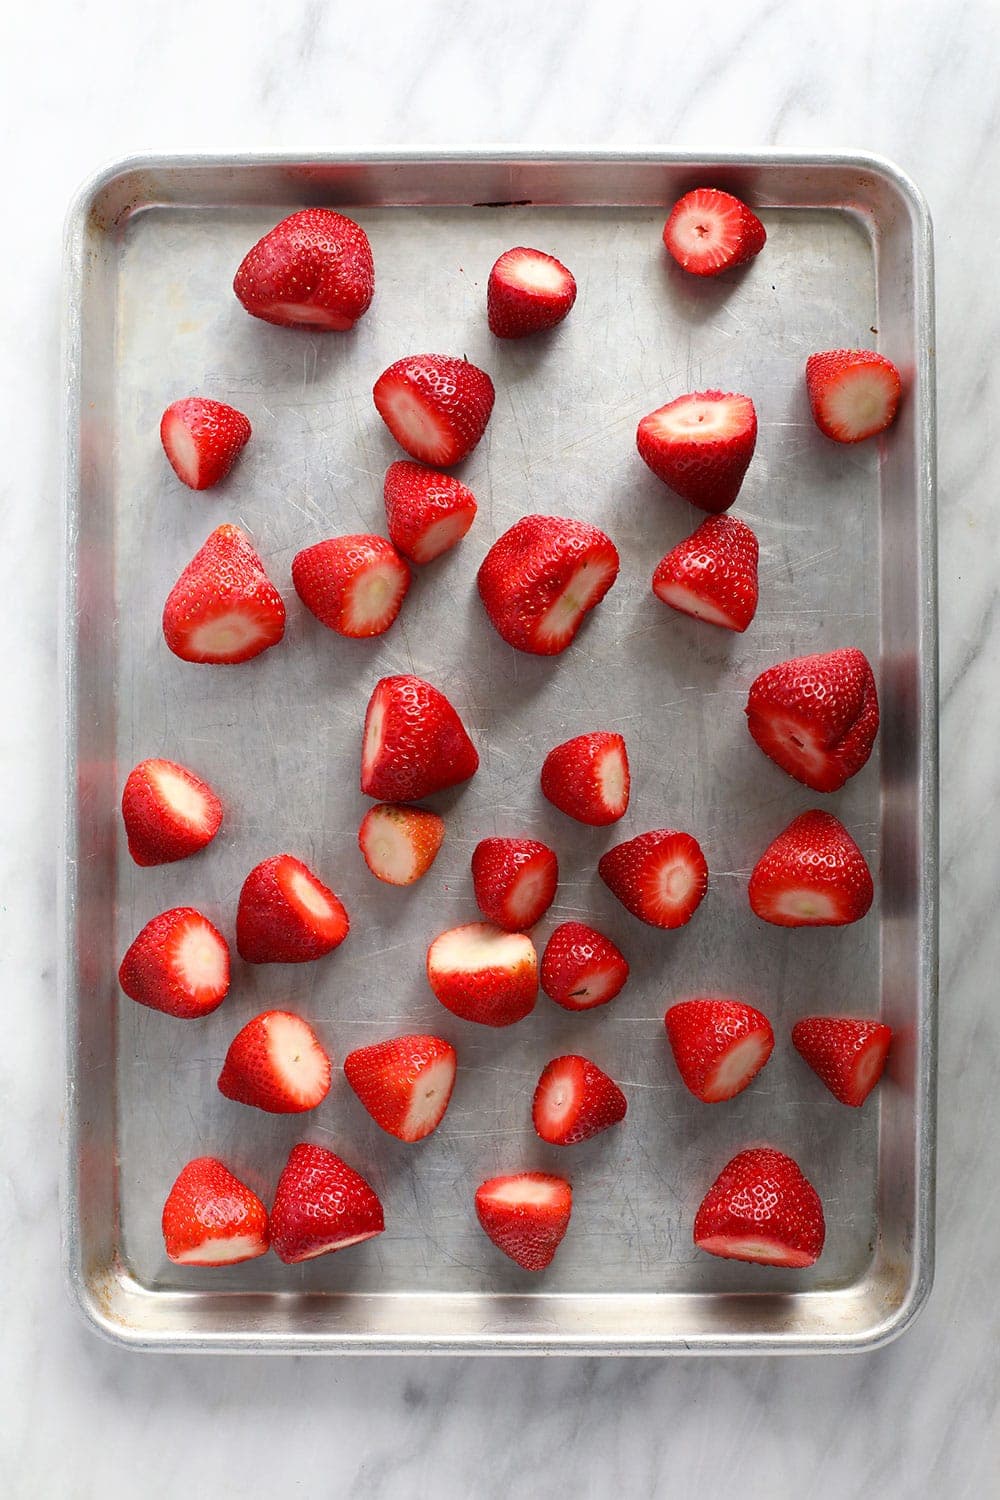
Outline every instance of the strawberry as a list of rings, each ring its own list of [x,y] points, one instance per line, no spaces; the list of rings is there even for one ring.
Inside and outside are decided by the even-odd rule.
[[[189,857],[210,843],[220,828],[223,816],[222,804],[212,788],[190,770],[172,761],[156,758],[140,762],[129,774],[123,790],[121,806],[130,854],[137,865],[148,867],[177,861]]]
[[[543,843],[531,839],[496,837],[480,840],[473,853],[471,864],[476,902],[485,917],[507,931],[518,932],[534,926],[554,900],[558,879],[557,855]]]
[[[405,357],[390,365],[378,379],[373,389],[374,404],[393,437],[419,463],[448,468],[466,458],[481,440],[494,406],[495,390],[488,374],[466,360],[443,355],[425,354]]]
[[[310,1026],[301,1017],[275,1009],[256,1016],[239,1031],[229,1046],[217,1083],[220,1092],[229,1099],[274,1114],[300,1113],[314,1108],[327,1096],[331,1080],[330,1059]]]
[[[457,1055],[450,1043],[432,1035],[405,1035],[357,1049],[344,1058],[344,1071],[349,1084],[369,1114],[385,1132],[405,1142],[416,1142],[431,1134],[440,1123],[448,1107],[456,1075]]]
[[[863,854],[842,824],[828,812],[812,810],[797,816],[765,851],[751,873],[748,890],[750,905],[757,916],[771,924],[786,927],[845,925],[864,918],[873,900],[873,881]]]
[[[515,247],[503,253],[494,264],[489,276],[487,291],[488,320],[491,333],[500,338],[518,338],[554,327],[565,318],[573,306],[577,292],[575,279],[566,267],[553,257],[541,251],[524,247]]]
[[[367,638],[384,633],[395,621],[411,581],[410,568],[389,541],[376,535],[346,535],[322,541],[297,553],[292,562],[292,581],[298,596],[309,611],[326,627],[348,638]]]
[[[651,925],[669,929],[686,925],[700,904],[708,888],[708,868],[702,851],[696,840],[688,833],[665,829],[658,829],[639,835],[608,850],[598,862],[598,874],[616,897],[634,916]]]
[[[750,687],[746,709],[749,732],[760,748],[787,773],[816,792],[836,791],[866,764],[879,729],[879,703],[873,671],[865,655],[853,647],[812,655],[779,663],[759,675]]]
[[[758,541],[751,528],[731,515],[708,516],[698,528],[663,557],[654,572],[652,582],[653,593],[671,608],[711,624],[739,632],[745,631],[753,619],[758,600]]]
[[[165,602],[161,624],[168,649],[183,660],[198,663],[234,664],[248,661],[279,642],[284,634],[285,610],[281,597],[267,575],[262,560],[243,531],[229,523],[216,528],[183,571]]]
[[[901,395],[900,372],[891,361],[874,351],[840,349],[813,354],[806,361],[806,379],[808,398],[815,423],[826,436],[838,442],[850,444],[864,440],[885,430],[895,419]]]
[[[232,289],[248,313],[274,325],[317,331],[348,331],[370,306],[374,289],[374,264],[368,236],[358,223],[331,209],[311,208],[291,214],[268,232],[246,255],[236,273]]]
[[[723,1102],[742,1092],[768,1061],[774,1046],[773,1029],[764,1014],[745,1003],[729,998],[697,998],[673,1005],[666,1011],[664,1022],[668,1039],[681,1078],[690,1092],[705,1103]]]
[[[568,922],[559,925],[550,935],[543,954],[541,966],[541,987],[554,1002],[571,1011],[588,1010],[613,1000],[624,986],[629,976],[629,965],[616,945],[596,930],[577,922]]]
[[[537,957],[533,943],[527,935],[506,932],[490,923],[478,922],[457,927],[440,934],[430,945],[427,955],[427,976],[435,996],[451,1012],[463,1019],[492,1027],[506,1027],[522,1019],[534,1009],[537,993]]]
[[[163,413],[160,425],[160,437],[166,455],[178,478],[192,490],[207,490],[225,477],[252,434],[251,424],[245,415],[226,404],[210,399],[191,397],[173,402]]]
[[[638,453],[654,474],[679,495],[697,507],[711,513],[722,513],[734,503],[755,449],[758,422],[752,400],[747,396],[713,390],[685,395],[643,417],[637,428]]]
[[[572,1189],[567,1181],[559,1177],[538,1172],[526,1172],[518,1174],[499,1176],[483,1182],[476,1191],[475,1202],[477,1217],[486,1235],[501,1251],[525,1270],[536,1271],[545,1269],[551,1262],[567,1230],[572,1208]]]
[[[424,680],[409,674],[382,678],[375,686],[366,712],[361,755],[361,791],[367,795],[386,801],[411,802],[469,779],[478,770],[479,756],[457,713],[444,694]]]
[[[445,836],[445,822],[438,814],[424,809],[383,803],[370,808],[363,818],[358,835],[359,846],[368,868],[379,880],[394,886],[407,886],[419,879],[427,872],[437,855]]]
[[[162,1211],[162,1230],[167,1257],[174,1263],[207,1267],[236,1264],[265,1254],[269,1247],[268,1215],[262,1201],[220,1161],[210,1157],[201,1157],[190,1161],[183,1167],[170,1190]]]
[[[236,921],[237,947],[241,957],[249,963],[299,963],[314,960],[336,949],[349,934],[349,917],[339,898],[316,877],[303,862],[287,853],[260,862],[247,876],[240,893]]]
[[[179,907],[161,913],[144,926],[126,952],[119,968],[119,982],[124,993],[139,1003],[169,1015],[185,1019],[207,1016],[220,1005],[228,992],[230,980],[230,959],[228,946],[221,933],[198,911],[189,907]]]
[[[783,1267],[803,1268],[814,1264],[822,1250],[826,1235],[821,1199],[792,1158],[772,1148],[758,1147],[742,1151],[727,1164],[701,1202],[694,1224],[694,1242],[699,1248],[720,1257]]]
[[[553,748],[546,756],[541,773],[541,788],[545,797],[561,811],[579,821],[592,826],[605,826],[621,818],[628,808],[630,791],[630,774],[624,738],[616,732],[599,731],[578,736]]]
[[[607,534],[588,523],[549,516],[526,515],[498,539],[486,554],[478,573],[478,588],[486,612],[500,636],[509,644],[528,653],[551,656],[564,650],[574,638],[586,614],[601,601],[616,579],[620,564],[619,554]]]
[[[407,460],[399,460],[389,466],[384,479],[384,498],[389,536],[399,552],[416,564],[429,563],[456,545],[469,531],[477,511],[477,503],[471,491],[455,477]]]
[[[613,1080],[591,1061],[577,1054],[553,1058],[542,1071],[533,1098],[532,1117],[535,1130],[541,1139],[552,1145],[570,1145],[589,1139],[622,1120],[627,1112],[627,1099]]]
[[[287,1264],[302,1262],[371,1239],[384,1231],[384,1214],[380,1199],[367,1181],[332,1152],[313,1144],[301,1143],[293,1147],[278,1182],[271,1213],[271,1245],[280,1260]]]
[[[815,1016],[800,1020],[793,1027],[791,1035],[793,1046],[836,1098],[846,1105],[858,1107],[863,1104],[881,1077],[884,1070],[893,1034],[891,1028],[877,1021],[838,1016]]]
[[[676,202],[664,226],[663,241],[670,254],[683,269],[697,276],[714,276],[750,260],[760,252],[766,241],[766,232],[759,218],[739,198],[717,189],[704,187],[692,190]]]

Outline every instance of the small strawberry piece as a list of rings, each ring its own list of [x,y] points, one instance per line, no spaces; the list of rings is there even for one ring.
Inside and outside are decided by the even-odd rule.
[[[448,468],[469,456],[482,437],[494,406],[495,390],[489,375],[466,360],[442,355],[412,355],[393,362],[381,375],[372,390],[376,408],[395,440],[419,463]]]
[[[675,203],[663,229],[663,242],[674,260],[686,271],[702,277],[714,276],[750,260],[760,252],[766,241],[766,232],[760,220],[740,199],[720,190],[706,187],[692,190]]]
[[[280,594],[269,579],[261,559],[244,532],[229,523],[217,528],[183,571],[166,600],[161,624],[168,649],[183,660],[196,663],[234,664],[248,661],[279,642],[284,634],[285,610]]]
[[[735,517],[719,515],[708,517],[697,529],[662,558],[653,575],[652,588],[657,597],[673,609],[714,625],[738,632],[745,631],[754,617],[758,600],[758,541],[750,527]]]
[[[223,818],[222,804],[210,786],[190,770],[172,761],[155,758],[140,762],[129,774],[124,787],[121,804],[129,851],[136,864],[145,867],[174,862],[186,858],[204,848],[217,834]]]
[[[448,1107],[456,1075],[457,1055],[450,1043],[435,1036],[418,1034],[401,1036],[355,1050],[344,1059],[344,1071],[350,1085],[369,1114],[385,1132],[405,1142],[416,1142],[431,1134],[440,1123]]]
[[[752,400],[747,396],[713,390],[685,395],[643,417],[637,428],[638,453],[653,473],[679,495],[702,510],[716,514],[727,510],[734,502],[755,449],[758,422]]]
[[[488,321],[491,332],[500,338],[518,338],[554,327],[566,317],[573,305],[577,294],[576,282],[570,271],[555,258],[541,251],[524,247],[515,247],[503,253],[495,263],[490,273],[487,290]]]
[[[599,861],[598,872],[610,890],[632,914],[650,925],[670,929],[686,925],[700,904],[708,888],[708,868],[700,845],[690,834],[673,830],[659,829],[642,834],[607,851]]]
[[[435,996],[451,1012],[463,1019],[492,1027],[506,1027],[522,1019],[533,1010],[537,995],[537,955],[531,939],[526,934],[509,933],[489,923],[471,923],[443,932],[431,943],[427,956],[427,976]]]
[[[248,313],[271,324],[314,331],[348,331],[369,307],[374,291],[374,265],[369,237],[358,223],[330,209],[313,208],[295,212],[280,222],[252,247],[238,268],[232,288]]]
[[[572,1208],[572,1189],[567,1180],[535,1171],[492,1178],[481,1184],[475,1195],[476,1214],[485,1234],[501,1251],[525,1270],[536,1271],[545,1269],[551,1262],[567,1230]]]
[[[879,727],[879,703],[873,671],[865,655],[854,647],[783,661],[760,674],[750,687],[746,709],[749,732],[763,752],[790,775],[814,791],[835,792],[868,761]]]
[[[445,835],[445,822],[438,814],[424,809],[388,804],[378,804],[367,812],[361,823],[358,838],[360,849],[369,869],[379,880],[394,886],[410,886],[425,874],[437,856]]]
[[[624,738],[617,733],[601,731],[578,736],[553,748],[546,757],[541,772],[541,788],[546,798],[565,814],[590,826],[606,826],[622,817],[629,806],[630,774]]]
[[[167,1196],[162,1213],[162,1230],[167,1257],[178,1264],[212,1267],[236,1264],[265,1254],[269,1247],[268,1215],[262,1201],[217,1158],[201,1157],[188,1162],[182,1169]]]
[[[841,349],[814,354],[807,359],[806,370],[807,391],[813,418],[820,431],[837,442],[850,444],[864,440],[886,429],[895,419],[901,395],[900,373],[892,362],[874,351]]]
[[[815,1016],[800,1020],[793,1027],[791,1036],[794,1047],[837,1099],[847,1105],[857,1108],[863,1104],[881,1077],[884,1070],[893,1034],[891,1028],[877,1021],[838,1016]]]
[[[275,1114],[300,1113],[314,1108],[327,1096],[331,1080],[330,1059],[310,1026],[302,1018],[290,1013],[276,1010],[259,1014],[243,1027],[230,1044],[217,1084],[221,1093],[234,1101]]]
[[[477,503],[471,490],[454,477],[411,461],[399,460],[389,466],[384,479],[384,498],[389,535],[397,550],[415,564],[429,563],[456,545],[469,531],[477,511]]]
[[[235,460],[252,435],[251,424],[245,415],[230,406],[214,400],[192,397],[173,402],[163,413],[160,426],[160,437],[166,455],[178,478],[192,490],[204,490],[213,486],[228,474]]]
[[[195,1018],[210,1014],[221,1004],[229,989],[230,977],[229,949],[221,933],[196,909],[180,906],[161,913],[145,925],[127,950],[119,969],[119,982],[126,996],[150,1008],[183,1019]]]
[[[541,1139],[552,1145],[570,1145],[589,1139],[621,1121],[627,1112],[627,1099],[613,1080],[590,1060],[578,1055],[565,1055],[554,1059],[547,1064],[540,1077],[533,1097],[532,1117],[535,1130]]]
[[[376,685],[366,710],[361,759],[361,791],[367,795],[390,802],[411,802],[469,779],[479,768],[479,756],[457,713],[444,694],[424,680],[408,674],[382,678]]]
[[[348,914],[337,896],[321,882],[303,862],[286,853],[270,858],[257,865],[246,878],[239,896],[236,925],[238,952],[249,963],[299,963],[314,960],[336,949],[345,939],[349,930]]]
[[[507,931],[520,932],[532,927],[548,909],[554,899],[558,880],[558,863],[556,854],[543,843],[530,839],[495,837],[481,840],[474,850],[471,863],[475,896],[478,906],[485,917]]]
[[[292,580],[299,597],[308,610],[326,627],[349,638],[367,638],[384,633],[395,621],[410,584],[411,574],[407,564],[388,540],[379,536],[362,534],[341,536],[317,543],[299,552],[292,561]]]
[[[624,986],[629,976],[629,965],[616,945],[596,930],[576,921],[560,924],[552,933],[544,950],[541,967],[541,987],[550,998],[565,1009],[573,1011],[589,1010],[613,1000]]]
[[[500,636],[509,644],[525,652],[542,655],[558,654],[572,642],[586,614],[602,600],[618,576],[620,557],[613,543],[604,532],[586,522],[533,514],[522,518],[493,544],[478,571],[478,589],[487,614]]]
[[[278,1258],[288,1265],[347,1248],[376,1236],[384,1231],[384,1214],[380,1199],[367,1181],[332,1152],[313,1144],[301,1143],[293,1147],[278,1183],[271,1213],[271,1244]]]
[[[673,1005],[666,1011],[664,1022],[668,1039],[682,1080],[691,1093],[706,1103],[723,1102],[742,1092],[768,1061],[774,1046],[773,1030],[767,1018],[755,1008],[737,1000],[725,998],[697,998]]]
[[[863,854],[842,824],[829,813],[813,810],[797,816],[766,850],[751,873],[748,890],[750,905],[757,916],[771,924],[786,927],[845,925],[863,918],[872,904],[874,890],[870,871]]]
[[[792,1158],[772,1148],[760,1147],[742,1151],[728,1163],[701,1202],[694,1224],[694,1244],[715,1256],[783,1267],[801,1268],[813,1265],[822,1251],[826,1233],[822,1206],[818,1195]]]

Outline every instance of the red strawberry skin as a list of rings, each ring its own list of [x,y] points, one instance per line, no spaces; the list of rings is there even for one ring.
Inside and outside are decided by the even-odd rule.
[[[885,357],[871,350],[851,350],[839,349],[812,354],[807,361],[806,373],[807,392],[814,421],[824,435],[840,443],[855,443],[871,437],[886,429],[895,419],[901,395],[901,379],[897,367]]]
[[[682,396],[642,418],[637,428],[637,445],[640,456],[655,475],[679,495],[701,509],[715,515],[726,510],[735,502],[756,447],[757,421],[753,400],[744,395],[711,390]]]
[[[130,854],[137,865],[148,867],[179,861],[201,850],[215,837],[222,823],[223,811],[221,802],[211,787],[193,772],[177,763],[161,759],[151,759],[138,763],[128,775],[122,794],[122,813]],[[182,788],[185,798],[184,815],[169,803],[163,792],[164,783]]]
[[[353,534],[324,540],[300,551],[292,561],[292,578],[294,587],[303,604],[326,627],[346,637],[363,638],[383,634],[396,619],[410,584],[411,574],[407,564],[388,540],[377,535]],[[367,607],[356,595],[374,580],[379,592]]]
[[[436,1129],[447,1109],[454,1084],[457,1059],[454,1047],[446,1041],[433,1035],[413,1034],[394,1038],[357,1049],[344,1059],[344,1071],[350,1085],[370,1115],[383,1130],[401,1140],[410,1143],[423,1139]]]
[[[825,1236],[823,1208],[818,1195],[792,1158],[772,1148],[760,1147],[741,1152],[726,1165],[701,1203],[694,1224],[694,1243],[701,1249],[725,1258],[802,1268],[814,1264],[822,1252]]]
[[[284,1011],[269,1011],[256,1016],[239,1031],[229,1046],[217,1084],[219,1091],[228,1099],[274,1114],[300,1113],[316,1107],[329,1092],[331,1077],[330,1060],[312,1029],[302,1018]],[[297,1058],[306,1059],[310,1086],[307,1094],[283,1076],[273,1057],[274,1046],[289,1048],[294,1047]]]
[[[576,280],[562,263],[544,252],[524,247],[515,247],[499,257],[490,273],[487,290],[488,323],[493,336],[509,339],[523,337],[554,327],[567,316],[577,298]]]
[[[861,1107],[883,1074],[892,1038],[892,1028],[878,1021],[838,1016],[815,1016],[799,1020],[792,1029],[792,1043],[804,1060],[839,1101],[851,1107]]]
[[[708,887],[708,868],[700,846],[690,834],[674,830],[658,829],[637,836],[608,850],[599,860],[598,873],[614,895],[633,915],[650,925],[670,929],[686,925],[703,899]]]
[[[544,950],[541,967],[541,986],[550,999],[567,1010],[582,1011],[607,1003],[614,999],[628,981],[629,965],[616,945],[598,931],[578,922],[560,924],[552,933]]]
[[[612,540],[602,531],[586,522],[536,514],[523,517],[494,543],[481,564],[478,575],[478,588],[486,612],[501,638],[519,650],[538,655],[557,655],[572,642],[586,614],[603,599],[618,575],[621,560]]]
[[[507,931],[523,931],[533,926],[550,906],[555,895],[558,881],[558,862],[555,852],[538,840],[498,837],[480,840],[472,855],[472,876],[477,904],[485,917]]]
[[[441,933],[430,945],[427,955],[427,977],[432,990],[439,1002],[453,1014],[467,1021],[496,1028],[513,1025],[528,1015],[535,1006],[538,986],[537,955],[530,938],[521,934],[509,934],[489,923],[470,923]]]
[[[493,409],[496,391],[488,374],[466,360],[443,355],[425,354],[404,357],[386,368],[372,390],[376,408],[397,442],[419,463],[447,468],[465,459],[481,440]]]
[[[446,696],[431,684],[411,674],[383,678],[376,684],[366,712],[362,749],[361,789],[364,794],[388,802],[411,802],[469,779],[479,768],[479,756],[458,715]]]
[[[268,859],[257,865],[246,878],[240,893],[236,922],[238,950],[244,961],[252,963],[299,963],[311,961],[330,953],[343,942],[349,931],[349,917],[338,897],[317,879],[304,863],[287,853]],[[318,901],[328,909],[319,913],[306,903]]]
[[[543,1070],[533,1097],[532,1118],[536,1132],[542,1140],[554,1145],[572,1145],[591,1138],[623,1120],[627,1111],[627,1099],[614,1081],[595,1064],[582,1056],[571,1054],[551,1060]]]
[[[754,679],[745,708],[750,735],[767,756],[795,779],[817,792],[837,791],[868,762],[878,731],[880,714],[876,683],[869,661],[859,649],[849,648],[792,659],[773,666]]]
[[[630,792],[630,774],[625,742],[620,734],[600,731],[578,736],[555,747],[547,754],[541,773],[541,789],[546,798],[567,815],[590,826],[606,826],[620,819],[628,808]]]
[[[178,478],[190,488],[198,491],[208,489],[225,477],[252,434],[251,424],[245,415],[224,403],[209,399],[190,397],[172,403],[163,413],[160,426],[161,441],[166,455]]]
[[[384,1232],[384,1214],[380,1200],[368,1182],[333,1153],[316,1145],[301,1143],[293,1147],[277,1187],[271,1214],[271,1245],[280,1260],[289,1265],[337,1251]]]
[[[230,966],[228,945],[222,935],[202,914],[193,908],[181,907],[162,912],[145,925],[127,950],[119,969],[119,984],[129,998],[152,1009],[183,1019],[197,1018],[211,1013],[221,1004],[229,990]]]
[[[692,274],[704,277],[713,276],[747,262],[760,252],[766,241],[766,232],[759,218],[739,198],[714,188],[698,188],[684,195],[674,206],[664,227],[663,238],[667,250],[682,268]]]
[[[529,1172],[486,1180],[477,1190],[475,1202],[477,1217],[488,1238],[506,1255],[525,1270],[541,1271],[550,1264],[568,1228],[572,1207],[571,1185],[564,1179],[546,1174]]]
[[[813,809],[796,817],[765,851],[751,873],[748,890],[751,909],[764,921],[783,927],[846,925],[865,917],[875,896],[871,874],[862,852],[841,823],[829,813]]]
[[[161,1224],[167,1256],[172,1262],[202,1266],[234,1264],[265,1254],[269,1247],[268,1215],[261,1200],[218,1159],[202,1156],[187,1163],[174,1182],[163,1208]]]
[[[697,529],[662,558],[653,575],[652,586],[654,594],[670,607],[712,624],[738,632],[745,631],[753,619],[758,604],[758,541],[751,528],[739,519],[725,515],[709,516]]]
[[[251,248],[238,268],[232,288],[248,313],[271,324],[314,331],[348,331],[370,306],[374,290],[374,265],[369,237],[358,223],[331,209],[313,208],[294,213],[280,222]]]
[[[767,1018],[758,1010],[742,1002],[726,998],[698,998],[672,1005],[666,1012],[664,1022],[669,1043],[682,1080],[691,1093],[706,1103],[722,1102],[740,1093],[767,1062],[774,1045],[773,1030]],[[742,1056],[746,1059],[737,1076],[726,1079],[725,1060]]]
[[[477,512],[477,503],[472,492],[455,477],[407,460],[399,460],[389,466],[384,479],[384,498],[389,536],[397,550],[415,564],[427,564],[454,546],[469,531]]]
[[[180,659],[195,663],[233,664],[246,662],[279,642],[284,635],[285,609],[280,595],[267,575],[262,560],[242,530],[227,523],[217,528],[183,571],[164,605],[162,627],[167,646]]]

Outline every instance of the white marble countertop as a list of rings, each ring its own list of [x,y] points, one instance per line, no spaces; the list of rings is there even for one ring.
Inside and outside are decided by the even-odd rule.
[[[996,1363],[1000,1331],[1000,1206],[989,1156],[1000,1134],[993,1060],[1000,1052],[1000,932],[988,915],[1000,882],[998,716],[988,661],[1000,638],[996,593],[1000,310],[995,259],[1000,233],[1000,13],[995,0],[842,0],[832,7],[758,0],[683,7],[538,0],[339,3],[118,5],[37,2],[11,11],[2,66],[8,206],[0,250],[5,309],[2,498],[6,708],[0,720],[0,952],[5,1000],[0,1078],[5,1121],[0,1159],[0,1471],[11,1499],[242,1496],[252,1491],[324,1496],[695,1495],[706,1489],[745,1497],[996,1495],[1000,1458]],[[943,701],[943,913],[938,1271],[930,1306],[902,1340],[871,1356],[785,1360],[300,1360],[149,1356],[120,1352],[83,1327],[62,1289],[56,1224],[61,1051],[52,958],[58,767],[54,668],[60,435],[57,424],[60,231],[69,195],[98,164],[140,150],[318,150],[478,143],[667,146],[683,149],[838,148],[882,152],[911,173],[929,199],[937,234]]]

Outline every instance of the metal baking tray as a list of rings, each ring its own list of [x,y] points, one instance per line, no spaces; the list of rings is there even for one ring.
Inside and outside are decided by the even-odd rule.
[[[110,168],[82,190],[68,228],[68,452],[64,655],[67,781],[62,980],[68,1043],[64,1224],[69,1281],[90,1322],[122,1344],[149,1349],[572,1353],[821,1351],[872,1348],[906,1327],[932,1280],[936,930],[936,762],[933,354],[930,224],[919,194],[895,168],[876,158],[478,151],[474,154],[135,159]],[[340,641],[304,614],[289,584],[293,553],[330,533],[383,529],[382,473],[398,452],[371,405],[372,381],[393,358],[422,349],[465,354],[492,372],[499,395],[488,435],[461,472],[481,501],[476,526],[458,549],[418,574],[398,624],[376,642]],[[424,980],[424,950],[439,929],[474,918],[468,856],[481,835],[531,832],[557,847],[563,879],[538,943],[558,920],[589,917],[628,953],[633,978],[614,1005],[574,1018],[542,997],[530,1018],[500,1033],[459,1022],[436,1003]],[[647,473],[633,446],[637,418],[669,397],[713,386],[750,392],[760,413],[759,446],[736,508],[761,538],[761,606],[745,637],[714,630],[663,609],[648,588],[654,564],[699,518]],[[116,988],[117,958],[146,919],[172,904],[197,904],[231,937],[239,883],[254,862],[284,849],[308,859],[343,897],[354,923],[345,947],[319,964],[254,969],[235,961],[231,997],[207,1020],[184,1024],[129,1003]],[[302,1137],[330,1145],[369,1177],[386,1204],[386,1234],[358,1249],[293,1268],[268,1257],[223,1272],[173,1266],[165,1259],[158,1222],[165,1191],[190,1155],[219,1154],[268,1200],[290,1145]],[[483,753],[479,776],[445,799],[447,842],[429,877],[407,892],[378,886],[357,854],[359,727],[374,680],[398,670],[424,674],[453,698]],[[841,794],[819,800],[761,757],[744,730],[746,685],[776,659],[846,644],[861,646],[876,664],[884,710],[877,754]],[[563,657],[539,660],[509,650],[484,619],[473,582],[486,547],[530,510],[584,517],[608,529],[623,555],[620,580]],[[282,331],[247,317],[229,289],[243,251],[285,213],[310,203],[343,207],[369,230],[378,267],[375,305],[349,336]],[[190,667],[165,650],[158,621],[168,587],[213,526],[231,519],[248,528],[290,607],[286,642],[252,663],[232,670]],[[761,1139],[792,1152],[821,1193],[829,1225],[825,1253],[806,1273],[728,1263],[695,1251],[690,1228],[701,1194],[734,1151]],[[845,930],[782,931],[759,924],[746,904],[746,874],[773,834],[817,799],[845,819],[877,870],[878,902],[865,922]],[[413,1148],[382,1135],[338,1074],[348,1049],[404,1029],[435,1029],[457,1044],[461,1067],[452,1106],[437,1134]],[[336,1086],[308,1117],[267,1117],[222,1099],[214,1082],[229,1039],[252,1014],[277,1004],[307,1015],[334,1054]],[[734,1102],[706,1108],[686,1093],[667,1055],[661,1015],[674,998],[713,991],[739,993],[772,1017],[779,1043],[766,1072]],[[140,871],[128,859],[116,805],[127,769],[150,754],[187,762],[219,788],[228,810],[221,837],[195,861]],[[706,849],[712,889],[691,926],[672,934],[643,927],[614,902],[595,876],[598,854],[624,836],[665,823],[694,831]],[[906,375],[902,414],[885,439],[843,449],[814,431],[804,398],[803,361],[816,348],[859,344],[886,350]],[[534,1278],[500,1257],[477,1228],[471,1197],[485,1175],[527,1168],[561,1170],[574,1182],[573,1222],[551,1270]],[[769,231],[766,252],[736,276],[703,283],[674,269],[659,243],[666,204],[707,180],[756,204]],[[798,1060],[787,1039],[794,1019],[815,1009],[879,1013],[898,1031],[888,1076],[863,1110],[843,1109]],[[628,818],[606,831],[574,826],[540,798],[538,767],[555,741],[605,726],[625,733],[635,779]],[[574,269],[580,293],[571,317],[551,336],[506,345],[487,333],[484,283],[495,256],[517,242],[547,248]],[[530,1125],[530,1095],[544,1061],[567,1050],[586,1053],[620,1080],[631,1102],[625,1125],[564,1153],[538,1142]],[[227,482],[204,495],[178,485],[159,450],[158,418],[167,402],[195,391],[230,401],[251,416],[255,437]]]

